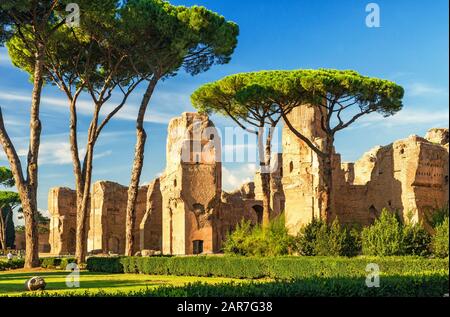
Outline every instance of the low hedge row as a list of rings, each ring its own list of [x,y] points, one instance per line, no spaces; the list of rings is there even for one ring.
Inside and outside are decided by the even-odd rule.
[[[312,277],[285,282],[279,281],[264,283],[260,282],[240,283],[221,283],[217,284],[195,283],[182,286],[164,286],[153,289],[147,289],[139,291],[125,292],[120,291],[114,292],[82,292],[52,293],[44,292],[23,294],[22,296],[57,297],[71,297],[75,296],[106,297],[110,296],[131,297],[242,297],[344,297],[376,296],[385,297],[391,296],[408,297],[423,297],[427,296],[440,297],[449,292],[448,274],[436,274],[401,276],[385,276],[380,281],[380,288],[370,288],[365,285],[365,278],[335,277]]]
[[[40,259],[40,266],[43,268],[54,269],[56,268],[65,269],[69,263],[76,263],[76,259],[74,258],[69,258],[51,257],[48,257]]]
[[[6,260],[0,260],[0,271],[3,271],[13,269],[23,268],[24,266],[24,260],[22,259],[15,259],[10,261]]]
[[[355,277],[366,276],[366,266],[370,263],[378,264],[381,274],[392,275],[418,274],[430,272],[446,274],[448,279],[448,259],[426,259],[418,257],[390,257],[382,258],[368,257],[348,258],[326,257],[275,257],[271,258],[226,256],[196,256],[189,257],[92,257],[87,260],[87,269],[94,272],[117,273],[138,273],[154,275],[173,275],[182,276],[221,277],[255,279],[259,278],[288,279],[305,278],[313,276],[328,277],[334,277],[338,276]]]
[[[56,269],[58,268],[65,269],[68,264],[77,262],[75,258],[66,258],[50,257],[40,258],[40,267],[50,269]],[[0,261],[0,271],[23,268],[24,266],[24,259],[14,259],[10,261],[5,259]]]

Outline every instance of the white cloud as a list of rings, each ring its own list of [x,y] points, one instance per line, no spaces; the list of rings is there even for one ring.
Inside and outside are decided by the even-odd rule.
[[[68,134],[64,133],[63,134],[47,135],[42,136],[39,151],[39,165],[63,165],[72,164],[72,159],[69,140],[68,142]],[[28,154],[28,137],[20,137],[15,139],[15,145],[17,149],[17,153],[23,162]],[[96,159],[112,155],[112,149],[94,154],[94,159]],[[84,157],[86,150],[84,147],[80,147],[79,152],[80,160]],[[0,160],[6,160],[6,156],[3,150],[0,153]],[[104,135],[114,135],[118,133],[104,133]]]
[[[448,90],[443,88],[437,87],[422,83],[413,83],[413,84],[406,86],[405,94],[412,97],[422,96],[437,95],[448,95]]]
[[[150,102],[145,118],[145,122],[154,123],[167,124],[173,117],[178,116],[184,111],[189,110],[185,107],[183,107],[181,101],[187,97],[182,94],[177,94],[163,93],[161,94],[155,94],[155,100]],[[0,100],[12,102],[29,103],[31,102],[31,92],[17,91],[12,92],[0,92]],[[114,119],[123,120],[135,120],[140,106],[136,103],[129,102],[115,115]],[[61,111],[68,111],[68,103],[66,98],[48,97],[43,96],[41,99],[41,103],[42,107],[50,107],[55,108]],[[91,116],[93,113],[93,106],[92,101],[80,98],[77,103],[78,114],[82,115]],[[118,104],[121,100],[115,103],[112,100],[103,106],[101,113],[104,116],[112,111]],[[159,110],[165,108],[165,112]]]
[[[427,111],[422,109],[426,109],[424,107],[420,109],[405,109],[392,116],[385,118],[379,114],[371,114],[364,117],[359,120],[354,126],[354,128],[360,128],[374,125],[388,127],[406,125],[427,125],[427,127],[444,126],[448,126],[449,116],[449,110],[431,110]]]
[[[232,170],[222,166],[222,185],[224,190],[228,191],[232,191],[237,189],[245,183],[253,181],[255,174],[257,170],[256,164],[245,164],[237,169]]]

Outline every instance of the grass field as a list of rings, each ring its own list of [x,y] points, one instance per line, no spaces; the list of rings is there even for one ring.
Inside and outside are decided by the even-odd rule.
[[[21,269],[0,272],[0,296],[17,296],[23,294],[25,281],[31,277],[36,276],[40,276],[44,278],[47,284],[46,291],[49,293],[78,293],[82,294],[86,292],[95,293],[101,291],[108,293],[119,291],[126,293],[140,291],[154,288],[162,286],[182,286],[188,283],[202,282],[203,283],[214,284],[234,281],[238,283],[245,283],[245,280],[238,280],[229,278],[173,276],[130,274],[111,274],[90,272],[84,271],[80,272],[80,288],[68,288],[66,285],[66,277],[68,273],[64,271],[47,270],[39,269],[31,271],[25,271]]]
[[[407,296],[420,297],[424,296],[441,297],[449,292],[449,266],[448,259],[432,259],[417,257],[358,257],[354,258],[332,257],[277,257],[273,258],[196,256],[197,257],[105,258],[89,258],[87,269],[80,272],[80,288],[71,288],[66,285],[67,272],[53,268],[21,269],[16,266],[3,267],[4,271],[0,271],[0,296],[130,296],[193,297],[213,296],[218,297],[246,297],[283,296],[306,297],[336,296],[340,297],[371,296]],[[46,292],[24,292],[24,282],[32,276],[42,276],[47,283]],[[379,286],[369,288],[366,284],[368,275],[367,263],[376,263],[379,267]]]

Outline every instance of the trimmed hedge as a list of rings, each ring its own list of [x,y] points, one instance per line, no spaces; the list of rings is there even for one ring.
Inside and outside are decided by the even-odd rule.
[[[389,296],[414,297],[423,297],[427,296],[440,297],[449,292],[448,275],[443,273],[402,276],[388,276],[380,278],[380,288],[370,288],[366,286],[364,278],[339,277],[312,277],[294,280],[290,282],[277,281],[273,282],[227,283],[221,283],[213,285],[204,283],[192,283],[182,286],[162,286],[157,288],[131,292],[103,292],[105,291],[79,293],[75,292],[63,293],[52,293],[44,292],[23,294],[24,297],[32,296],[47,297],[83,297],[87,296],[96,297],[116,296],[125,297],[240,297],[307,297],[332,296],[336,297],[373,296],[385,297]]]
[[[49,268],[54,269],[56,268],[65,269],[69,263],[76,263],[76,259],[74,258],[70,258],[50,257],[46,257],[48,258],[44,258],[40,259],[40,266],[43,268]]]
[[[381,274],[390,275],[396,275],[431,273],[437,272],[448,275],[448,259],[426,259],[418,257],[388,257],[384,258],[368,257],[348,258],[338,257],[265,257],[213,256],[188,256],[183,257],[92,257],[87,259],[87,269],[94,272],[117,273],[137,273],[153,275],[175,275],[179,276],[224,277],[246,279],[256,279],[266,277],[276,279],[287,279],[306,278],[314,276],[325,277],[334,277],[338,276],[353,277],[367,276],[366,267],[368,263],[375,263],[379,265]]]
[[[14,259],[10,261],[6,260],[0,260],[0,271],[4,271],[6,270],[23,268],[24,266],[24,260],[22,259]]]

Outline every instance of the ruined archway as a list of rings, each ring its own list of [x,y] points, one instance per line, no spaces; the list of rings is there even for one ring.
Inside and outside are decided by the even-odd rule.
[[[256,214],[257,224],[262,224],[263,216],[263,207],[259,205],[254,205],[252,208],[253,210]]]

